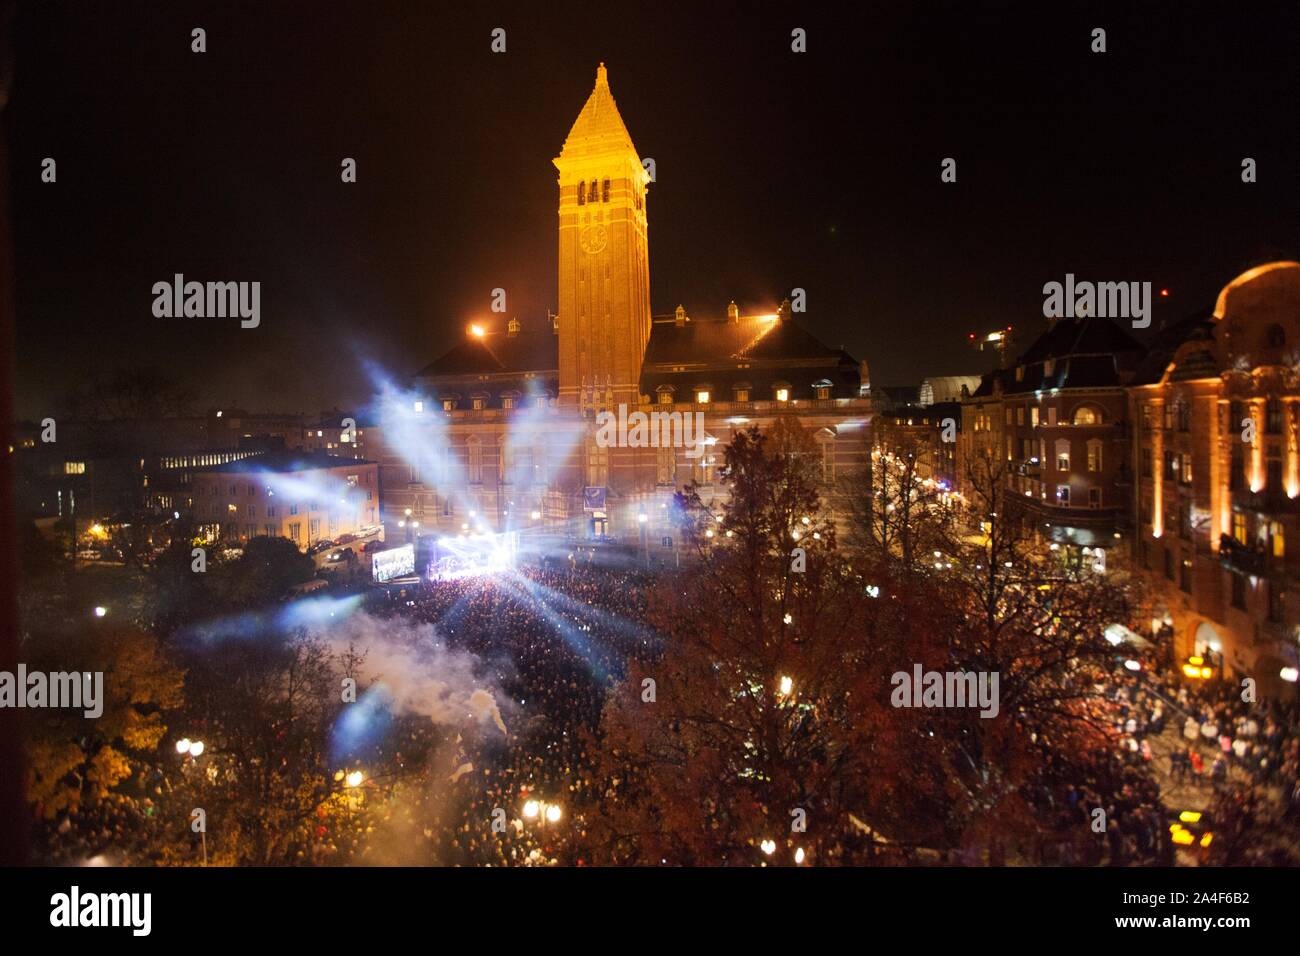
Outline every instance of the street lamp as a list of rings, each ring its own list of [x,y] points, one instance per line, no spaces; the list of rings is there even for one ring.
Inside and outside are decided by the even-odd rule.
[[[191,759],[199,757],[205,751],[205,746],[202,741],[183,738],[176,742],[176,750],[183,758],[187,753]],[[202,845],[203,865],[207,867],[208,859],[206,844],[206,824],[200,831]]]

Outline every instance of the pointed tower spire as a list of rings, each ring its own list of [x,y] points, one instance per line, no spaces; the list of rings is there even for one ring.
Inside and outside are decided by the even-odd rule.
[[[595,86],[586,103],[572,126],[561,152],[561,158],[583,157],[608,152],[620,152],[634,149],[631,138],[616,105],[609,85],[607,69],[602,61],[597,68]]]

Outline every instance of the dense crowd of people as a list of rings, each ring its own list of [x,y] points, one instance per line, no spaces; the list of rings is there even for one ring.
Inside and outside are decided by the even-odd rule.
[[[598,725],[607,690],[620,678],[629,659],[654,654],[658,638],[644,623],[648,578],[645,571],[603,567],[571,555],[499,576],[428,582],[391,592],[383,601],[392,612],[436,625],[450,645],[470,651],[485,663],[484,677],[511,699],[512,727],[504,742],[491,736],[463,740],[452,764],[475,768],[454,781],[452,798],[434,803],[425,833],[436,862],[455,865],[530,865],[584,862],[570,837],[581,832],[582,820],[571,812],[591,782],[591,763],[583,740]],[[493,831],[494,810],[505,810],[505,832]],[[548,819],[547,808],[557,805],[559,819]],[[523,808],[534,801],[537,809],[530,817]]]

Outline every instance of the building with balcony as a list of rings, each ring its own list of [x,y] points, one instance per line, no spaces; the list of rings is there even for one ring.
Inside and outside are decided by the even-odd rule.
[[[1263,692],[1293,693],[1295,688],[1280,676],[1297,665],[1297,627],[1300,623],[1300,314],[1300,262],[1272,262],[1247,271],[1224,286],[1213,310],[1160,330],[1130,389],[1134,457],[1138,463],[1133,506],[1138,519],[1134,561],[1149,573],[1157,589],[1156,616],[1173,627],[1176,657],[1203,656],[1230,677],[1255,676]]]
[[[1128,528],[1132,487],[1129,411],[1126,389],[1146,349],[1111,319],[1085,318],[1053,320],[1025,352],[1007,365],[984,375],[976,391],[963,402],[959,460],[966,463],[981,454],[1006,465],[1001,470],[1010,489],[1022,499],[1044,539],[1068,549],[1114,548]],[[958,487],[970,498],[970,476],[958,473]]]

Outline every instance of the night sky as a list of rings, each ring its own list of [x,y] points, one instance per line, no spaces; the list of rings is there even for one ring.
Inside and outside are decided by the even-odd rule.
[[[616,101],[640,153],[658,165],[649,200],[652,311],[720,314],[734,297],[745,311],[770,311],[796,285],[807,290],[806,326],[825,341],[869,361],[875,385],[914,383],[923,376],[980,371],[988,360],[966,348],[966,333],[1014,323],[1025,338],[1042,327],[1042,284],[1073,272],[1083,280],[1148,280],[1170,290],[1156,321],[1207,308],[1222,285],[1251,263],[1300,255],[1300,19],[1295,4],[1142,3],[1032,4],[909,3],[751,9],[749,4],[451,4],[350,2],[20,4],[12,99],[7,111],[16,269],[18,414],[41,418],[77,380],[113,369],[161,368],[196,387],[203,404],[302,411],[353,405],[370,395],[364,359],[402,378],[438,356],[472,319],[487,319],[491,289],[506,288],[510,315],[538,324],[556,304],[556,174],[551,164],[605,61]],[[243,331],[235,319],[154,319],[151,286],[180,272],[189,279],[262,282],[262,327]],[[1108,53],[1089,52],[1092,27],[1106,27]],[[957,158],[958,183],[940,183],[940,160]],[[791,28],[807,29],[809,53],[790,52]],[[340,182],[342,158],[358,160],[358,184]],[[43,157],[57,159],[57,184],[39,182]],[[190,52],[192,27],[206,28],[208,53]],[[1258,160],[1258,183],[1240,182],[1244,156]],[[490,31],[507,29],[507,53],[490,52]]]

